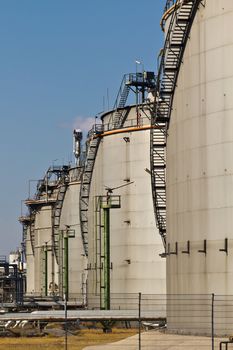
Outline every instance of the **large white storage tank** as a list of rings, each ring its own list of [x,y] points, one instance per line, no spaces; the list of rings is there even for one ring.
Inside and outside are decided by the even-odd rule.
[[[49,294],[49,287],[52,283],[54,278],[55,285],[58,285],[58,281],[56,275],[57,268],[52,251],[52,206],[44,204],[37,212],[35,218],[35,256],[35,268],[34,272],[35,284],[35,294],[39,295],[44,296]],[[47,263],[47,268],[45,267]]]
[[[49,167],[44,179],[39,181],[37,187],[37,191],[34,197],[25,201],[29,209],[29,215],[20,217],[20,221],[23,225],[24,246],[25,246],[27,266],[27,294],[44,297],[47,296],[58,296],[62,299],[65,293],[68,300],[83,305],[86,301],[86,262],[81,235],[79,216],[79,201],[80,181],[82,168],[78,166]]]
[[[181,67],[175,92],[167,143],[167,244],[172,252],[177,250],[177,254],[167,254],[167,288],[168,294],[209,294],[232,295],[233,287],[233,260],[232,256],[233,222],[233,161],[233,67],[232,63],[233,49],[232,25],[233,21],[233,2],[229,0],[206,1],[201,4],[194,20]],[[185,327],[188,319],[176,317],[172,321],[172,327],[176,328]]]
[[[62,206],[60,222],[60,232],[64,234],[68,227],[69,236],[68,253],[68,282],[69,300],[75,300],[81,303],[85,302],[86,288],[87,263],[83,248],[83,245],[81,236],[79,214],[79,195],[80,187],[81,167],[74,167],[69,170],[69,181],[64,198]],[[59,279],[60,291],[65,292],[64,287],[64,280],[63,276],[64,272],[64,262],[60,260],[59,275]]]
[[[22,266],[26,271],[27,278],[26,289],[26,295],[30,295],[30,294],[34,293],[35,289],[34,270],[35,270],[35,257],[33,253],[33,248],[31,240],[31,229],[32,221],[34,222],[30,216],[31,215],[27,215],[19,217],[19,221],[22,225],[23,236],[22,243],[22,258],[23,266]]]
[[[29,199],[25,201],[31,213],[31,218],[29,227],[27,228],[26,243],[27,280],[27,294],[31,294],[35,296],[40,296],[42,297],[58,293],[58,268],[53,249],[52,250],[53,240],[53,225],[52,221],[53,213],[53,206],[56,201],[57,191],[56,186],[53,191],[49,195],[43,192],[37,198]],[[52,284],[54,287],[52,292],[51,288]]]
[[[103,266],[100,262],[100,256],[104,254],[99,250],[99,229],[104,225],[98,220],[101,215],[97,202],[100,196],[106,196],[107,188],[113,189],[111,195],[120,195],[121,208],[111,208],[110,213],[110,256],[111,270],[110,274],[111,308],[122,308],[127,299],[130,298],[129,293],[134,293],[136,298],[138,293],[149,294],[164,294],[166,289],[165,276],[165,260],[159,256],[163,251],[162,241],[156,228],[152,200],[149,170],[150,166],[149,149],[150,141],[150,121],[141,109],[139,113],[143,116],[138,126],[137,121],[138,112],[136,105],[128,108],[126,120],[121,128],[108,131],[110,127],[109,122],[114,111],[104,114],[102,120],[105,131],[102,135],[94,166],[90,191],[89,202],[88,272],[88,284],[89,306],[100,307],[101,281],[100,275],[103,271]],[[96,301],[93,303],[93,296]],[[128,295],[124,298],[124,293]]]

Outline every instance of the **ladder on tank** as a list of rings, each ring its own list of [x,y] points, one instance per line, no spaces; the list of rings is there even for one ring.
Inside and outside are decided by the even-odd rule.
[[[175,89],[182,60],[186,45],[195,15],[202,0],[177,0],[174,7],[166,37],[164,47],[162,52],[155,91],[155,102],[151,114],[151,121],[152,125],[151,132],[151,176],[154,210],[158,229],[163,241],[164,247],[166,246],[166,144],[167,132],[169,125]],[[164,11],[168,11],[168,6],[174,5],[174,2],[168,0]]]
[[[101,137],[97,135],[102,133],[102,125],[95,125],[93,130],[90,131],[88,136],[87,151],[81,182],[79,206],[80,214],[80,223],[81,233],[84,250],[85,255],[88,256],[88,215],[89,197],[92,175],[93,171],[96,157],[101,138]]]

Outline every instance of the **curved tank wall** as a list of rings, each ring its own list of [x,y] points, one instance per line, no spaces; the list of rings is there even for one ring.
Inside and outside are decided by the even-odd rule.
[[[26,261],[27,265],[26,270],[27,277],[26,290],[26,294],[33,294],[35,290],[35,282],[34,278],[35,262],[34,255],[32,249],[30,234],[30,225],[28,225],[26,231],[26,240],[25,244],[26,248]]]
[[[175,250],[176,241],[178,245],[178,255],[167,255],[167,294],[207,294],[214,293],[224,295],[233,295],[233,260],[232,256],[233,236],[233,160],[233,67],[232,63],[233,51],[233,38],[231,29],[233,21],[233,2],[228,0],[211,1],[206,0],[205,7],[201,5],[192,28],[181,67],[175,95],[167,145],[167,241],[169,245],[166,250]],[[174,319],[175,328],[179,326]]]
[[[57,265],[53,256],[51,247],[52,243],[52,206],[44,204],[36,213],[35,218],[35,270],[34,274],[35,284],[35,294],[45,295],[49,295],[50,291],[49,288],[52,283],[54,278],[55,285],[58,286]],[[47,250],[47,281],[45,282],[46,277],[46,273],[45,262],[46,261],[45,254],[45,250]],[[46,290],[46,283],[47,283],[47,290]]]
[[[65,230],[67,225],[69,226],[69,230],[74,231],[75,237],[69,238],[68,250],[69,262],[69,275],[68,279],[69,283],[69,299],[77,299],[82,302],[85,294],[86,284],[86,258],[84,254],[80,228],[79,211],[80,174],[76,174],[75,171],[79,169],[70,169],[70,180],[66,192],[62,208],[60,223],[60,230]],[[60,271],[60,276],[60,280],[62,276]],[[63,284],[63,290],[64,288],[64,282]]]
[[[79,196],[80,186],[81,167],[70,168],[63,182],[58,178],[56,182],[49,181],[50,188],[47,194],[44,190],[35,198],[25,201],[33,215],[33,218],[27,228],[26,238],[27,284],[27,294],[32,294],[42,296],[46,296],[59,295],[62,299],[65,291],[69,293],[67,297],[71,300],[75,300],[83,304],[86,291],[86,258],[84,254],[80,230],[79,211]],[[67,232],[69,236],[68,241],[68,279],[65,278],[65,254],[64,237]],[[33,230],[32,237],[34,237],[34,254],[33,251],[30,230]],[[56,224],[59,219],[58,227],[55,227],[54,215],[57,219]],[[53,237],[55,233],[55,252],[53,248],[54,241]],[[66,289],[65,284],[68,280],[68,289]]]
[[[90,192],[89,207],[88,271],[88,289],[89,295],[96,295],[96,306],[98,306],[100,291],[100,275],[102,267],[99,258],[101,254],[99,247],[100,218],[103,214],[98,212],[97,203],[97,197],[106,195],[106,187],[114,188],[123,185],[125,186],[112,191],[112,195],[119,195],[121,199],[121,208],[114,208],[110,210],[110,252],[111,270],[110,274],[111,306],[119,309],[121,302],[113,300],[120,294],[129,293],[161,294],[165,292],[165,260],[158,255],[163,252],[162,241],[156,228],[152,201],[150,175],[144,170],[150,167],[149,151],[150,139],[150,129],[135,128],[134,132],[121,129],[119,134],[115,129],[110,135],[103,137],[100,143],[94,167]],[[136,114],[135,107],[132,107],[123,127],[136,125]],[[103,123],[106,127],[111,113],[103,116]],[[143,124],[149,126],[150,121],[145,117]]]

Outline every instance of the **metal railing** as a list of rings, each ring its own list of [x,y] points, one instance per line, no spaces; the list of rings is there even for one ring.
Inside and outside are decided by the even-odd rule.
[[[87,138],[89,139],[93,137],[95,137],[102,134],[102,133],[114,130],[115,128],[111,121],[109,122],[107,121],[103,124],[95,124],[88,133]],[[146,103],[144,106],[143,104],[140,110],[140,111],[144,116],[145,117],[142,116],[140,120],[140,126],[150,125],[151,123],[151,121],[145,110],[144,110],[147,105]],[[119,129],[124,129],[132,127],[138,127],[138,123],[136,118],[131,118],[133,119],[129,119],[125,120],[124,125]],[[114,111],[111,113],[114,114]]]
[[[154,126],[151,130],[151,152],[150,156],[151,160],[151,180],[154,209],[155,216],[158,229],[164,243],[166,242],[166,141],[172,109],[176,85],[185,49],[187,43],[194,19],[198,10],[201,0],[191,0],[189,1],[183,1],[179,9],[172,14],[167,32],[163,50],[161,52],[156,89],[155,94],[156,98],[154,103],[154,107],[151,112],[151,125]],[[157,126],[160,124],[164,125],[159,135]],[[170,6],[172,2],[168,1],[166,6]],[[156,141],[161,138],[161,142]]]
[[[137,119],[126,119],[120,129],[123,129],[131,127],[138,127],[138,124]],[[105,132],[110,131],[115,129],[114,125],[111,122],[109,123],[106,122],[102,127],[103,132]],[[147,117],[142,117],[140,120],[140,126],[150,125],[150,119]],[[143,114],[143,110],[144,109],[140,110]]]
[[[178,1],[176,0],[167,0],[166,3],[164,10],[164,14],[165,13]]]

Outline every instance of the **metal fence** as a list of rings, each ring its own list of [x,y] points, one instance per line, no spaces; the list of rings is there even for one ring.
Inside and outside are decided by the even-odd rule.
[[[107,347],[106,345],[106,350],[118,348],[123,349],[146,349],[151,350],[172,349],[176,350],[183,349],[204,349],[219,350],[233,349],[233,342],[230,340],[233,335],[233,296],[227,296],[211,294],[205,295],[152,295],[137,293],[139,294],[111,294],[111,310],[135,310],[138,315],[137,326],[138,324],[138,335],[129,340],[122,341]],[[89,295],[88,300],[89,304],[94,308],[98,309],[98,296]]]
[[[187,349],[197,350],[202,349],[220,350],[233,349],[233,342],[228,340],[233,334],[233,296],[228,296],[211,294],[205,295],[162,295],[135,293],[112,294],[109,313],[109,323],[106,323],[106,314],[103,324],[111,327],[115,326],[126,325],[130,327],[136,328],[136,335],[129,339],[123,340],[110,345],[105,345],[99,348],[107,350],[122,349],[138,349],[159,350],[172,349],[176,350]],[[84,298],[81,294],[69,299],[67,307],[72,306],[77,308],[90,314],[91,310],[97,317],[92,319],[98,319],[101,314],[100,301],[100,295],[89,294]],[[57,302],[63,310],[64,303],[62,300],[50,299],[48,298],[41,302],[38,296],[33,302],[48,308],[55,306],[51,303]],[[28,307],[30,303],[29,300],[24,304]]]

